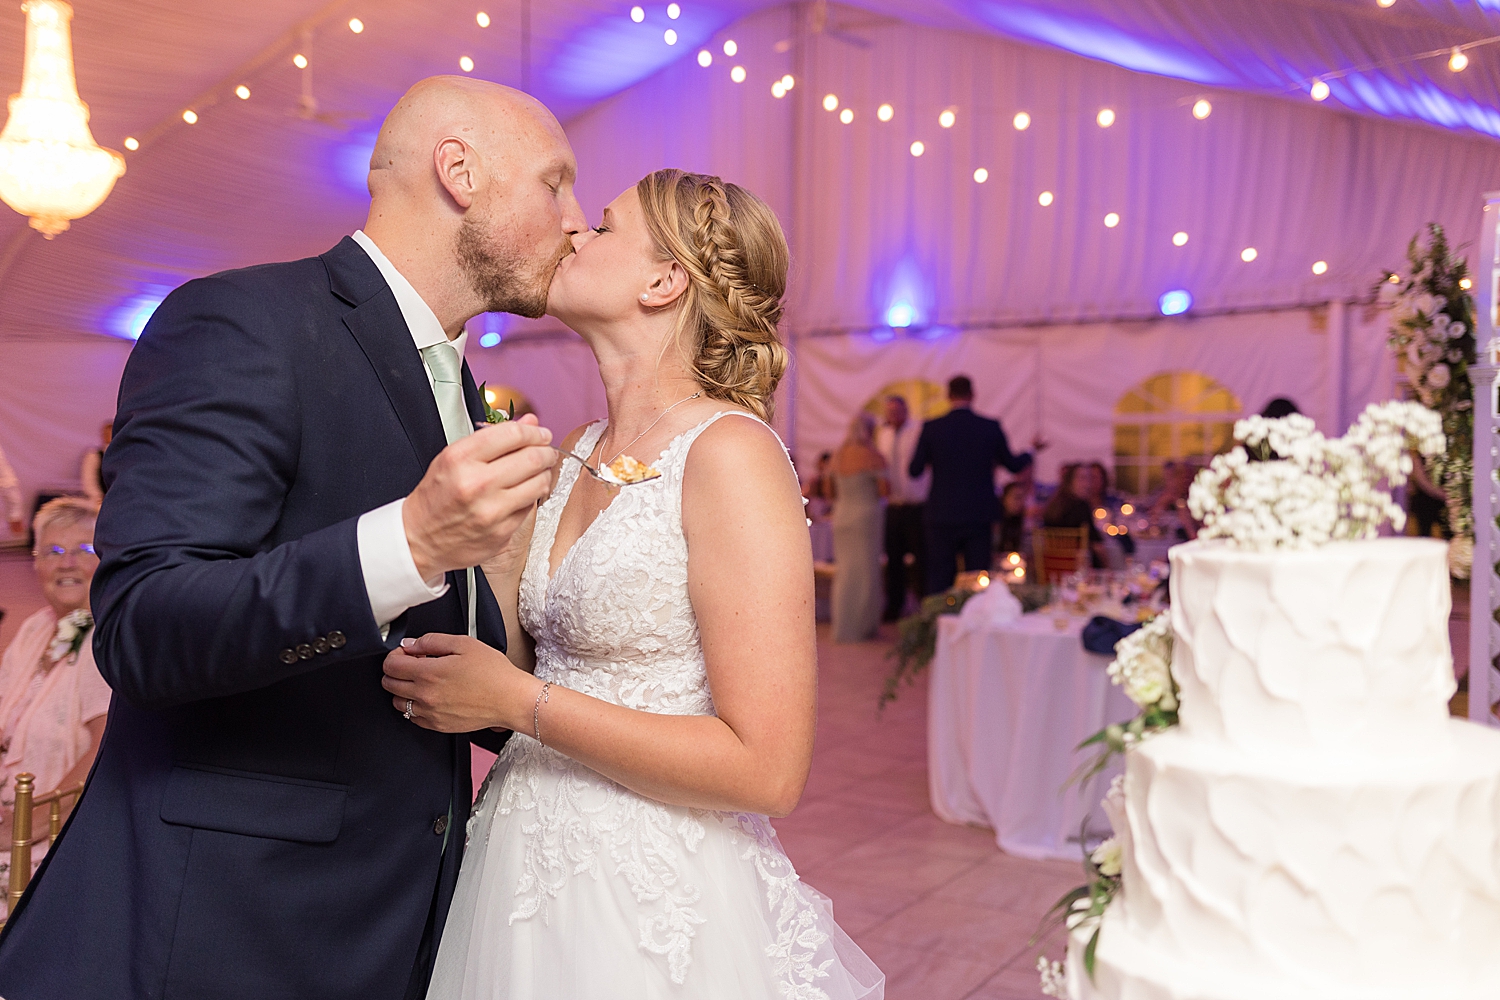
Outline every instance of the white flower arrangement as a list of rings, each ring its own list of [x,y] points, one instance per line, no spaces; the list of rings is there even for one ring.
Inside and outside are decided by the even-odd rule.
[[[1115,837],[1110,837],[1101,843],[1090,855],[1091,859],[1101,875],[1111,877],[1121,875],[1123,848]]]
[[[91,613],[86,609],[80,609],[71,612],[58,621],[54,635],[47,651],[48,658],[55,664],[68,657],[76,657],[87,634],[94,624]]]
[[[1389,309],[1390,329],[1389,346],[1416,399],[1439,415],[1447,441],[1446,449],[1426,459],[1428,477],[1447,497],[1447,526],[1455,541],[1450,550],[1450,571],[1455,578],[1467,579],[1471,570],[1474,529],[1472,511],[1473,389],[1468,367],[1476,362],[1475,303],[1465,284],[1468,277],[1467,261],[1451,251],[1444,230],[1435,224],[1428,227],[1425,246],[1415,237],[1408,246],[1409,277],[1386,271],[1377,287],[1377,301]]]
[[[1066,972],[1063,963],[1056,961],[1049,961],[1045,955],[1039,955],[1036,966],[1040,979],[1040,992],[1045,996],[1068,1000]]]
[[[1262,551],[1280,548],[1307,549],[1333,541],[1374,538],[1387,521],[1398,530],[1405,524],[1405,513],[1381,485],[1402,486],[1412,471],[1411,449],[1427,457],[1442,454],[1446,444],[1440,416],[1425,407],[1411,402],[1393,401],[1369,406],[1344,437],[1330,440],[1317,431],[1312,420],[1300,414],[1274,420],[1256,416],[1236,423],[1234,433],[1239,446],[1215,458],[1190,486],[1188,505],[1192,515],[1204,524],[1200,538],[1224,538],[1237,547]]]
[[[1174,640],[1169,613],[1162,612],[1146,622],[1141,628],[1119,640],[1115,647],[1115,658],[1108,666],[1107,673],[1113,683],[1122,687],[1131,701],[1144,710],[1159,709],[1165,713],[1177,710],[1177,689],[1169,670]]]

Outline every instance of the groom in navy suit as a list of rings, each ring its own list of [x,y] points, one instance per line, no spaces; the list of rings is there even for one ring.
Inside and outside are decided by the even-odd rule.
[[[468,569],[505,553],[513,530],[548,490],[555,453],[534,421],[474,429],[484,410],[462,355],[464,322],[485,310],[541,315],[553,271],[585,224],[572,190],[574,158],[557,120],[526,95],[469,79],[437,78],[414,86],[384,123],[372,161],[370,215],[365,228],[319,257],[228,272],[184,284],[161,305],[132,353],[122,381],[115,437],[103,467],[109,490],[97,527],[101,566],[93,586],[96,661],[116,693],[96,765],[78,807],[0,936],[0,994],[9,1000],[120,998],[390,1000],[423,996],[461,859],[470,798],[470,738],[438,734],[405,719],[381,687],[382,659],[408,635],[469,632],[504,650],[506,622],[483,574]],[[497,750],[501,733],[472,734]]]

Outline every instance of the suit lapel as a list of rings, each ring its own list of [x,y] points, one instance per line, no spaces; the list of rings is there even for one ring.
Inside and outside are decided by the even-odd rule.
[[[394,296],[372,260],[352,239],[347,238],[322,257],[330,275],[331,291],[354,307],[343,320],[373,367],[395,411],[423,472],[447,442],[426,370]]]

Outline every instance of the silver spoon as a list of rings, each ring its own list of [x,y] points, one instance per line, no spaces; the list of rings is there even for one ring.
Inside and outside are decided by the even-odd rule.
[[[607,467],[603,470],[596,468],[580,457],[573,453],[551,445],[563,458],[576,460],[585,471],[595,479],[612,487],[620,487],[643,484],[661,477],[661,472],[633,482],[627,482],[618,478]]]

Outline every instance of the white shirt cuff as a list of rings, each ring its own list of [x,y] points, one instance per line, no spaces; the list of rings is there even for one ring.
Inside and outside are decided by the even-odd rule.
[[[402,516],[403,498],[361,515],[357,523],[357,545],[366,590],[376,624],[384,632],[393,621],[408,609],[440,597],[449,589],[444,577],[438,577],[435,583],[425,581],[419,576],[406,537]]]

